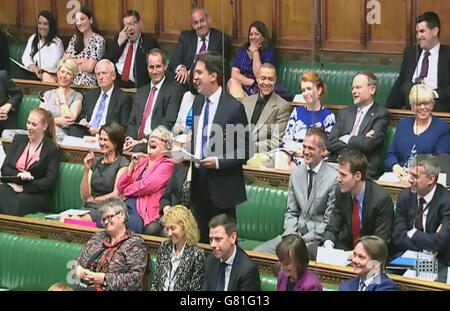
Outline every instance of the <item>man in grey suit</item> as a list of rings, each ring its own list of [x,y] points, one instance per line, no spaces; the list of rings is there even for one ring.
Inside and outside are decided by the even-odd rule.
[[[323,160],[327,154],[327,136],[325,132],[322,128],[311,128],[306,135],[303,143],[305,163],[294,168],[291,175],[289,185],[287,206],[285,214],[284,228],[285,230],[282,236],[278,236],[254,249],[256,251],[271,253],[275,254],[275,250],[277,245],[281,240],[283,236],[294,233],[301,235],[307,245],[310,258],[315,258],[318,245],[322,240],[326,225],[327,225],[335,203],[335,189],[337,185],[337,171]]]
[[[339,113],[336,123],[330,134],[328,147],[330,154],[329,161],[336,162],[338,157],[344,153],[351,150],[363,152],[368,161],[367,178],[376,179],[380,174],[381,153],[389,121],[389,112],[383,107],[373,101],[377,88],[377,78],[372,72],[359,72],[354,76],[352,84],[352,93],[354,100],[354,105],[343,108]]]
[[[151,83],[139,88],[136,93],[135,100],[128,122],[124,147],[124,151],[130,151],[132,150],[145,152],[147,140],[146,138],[155,127],[162,125],[171,130],[176,121],[183,94],[183,89],[170,78],[166,77],[167,65],[163,52],[159,48],[154,48],[147,53],[147,67]]]
[[[339,185],[336,189],[335,194],[336,199],[334,207],[324,234],[324,247],[328,247],[346,250],[352,250],[360,237],[368,235],[376,235],[383,239],[388,246],[391,238],[394,215],[393,202],[388,192],[381,186],[365,177],[367,169],[367,160],[363,153],[356,151],[349,151],[341,156],[339,160],[338,175],[338,181]]]
[[[252,127],[251,132],[253,141],[255,142],[255,148],[256,152],[269,152],[274,149],[279,148],[282,142],[282,138],[292,109],[288,102],[273,91],[277,80],[276,71],[275,67],[269,63],[265,63],[260,67],[257,79],[260,92],[258,94],[247,97],[242,100],[247,117]]]

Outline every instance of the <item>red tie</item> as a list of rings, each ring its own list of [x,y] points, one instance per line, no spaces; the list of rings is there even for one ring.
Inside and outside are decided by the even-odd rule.
[[[153,100],[154,102],[154,96],[156,92],[157,88],[155,87],[153,87],[151,91],[151,93],[146,104],[145,112],[144,113],[140,126],[138,135],[138,139],[140,140],[144,137],[144,133],[145,125],[150,114],[152,110]]]
[[[358,201],[355,196],[355,198],[353,200],[353,205],[352,222],[353,244],[357,243],[356,242],[360,237],[360,225],[359,210]]]
[[[206,49],[206,40],[207,39],[203,38],[201,39],[203,43],[199,51],[199,55],[201,55],[205,53]]]
[[[126,82],[129,80],[130,69],[131,67],[131,63],[133,55],[133,47],[134,45],[132,41],[129,46],[125,61],[122,74],[121,79]]]

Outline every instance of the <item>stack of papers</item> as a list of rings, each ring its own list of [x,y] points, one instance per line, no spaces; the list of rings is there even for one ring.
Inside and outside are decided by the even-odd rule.
[[[338,249],[321,247],[318,247],[317,252],[317,257],[316,261],[318,262],[335,265],[342,266],[346,266],[348,265],[350,261],[349,259],[352,252],[353,251],[346,251]]]
[[[87,210],[75,209],[70,209],[68,210],[67,210],[58,214],[50,214],[45,216],[45,219],[50,219],[57,220],[61,218],[63,216],[67,217],[70,216],[82,216],[87,214],[91,211]]]
[[[177,161],[187,161],[197,163],[201,162],[200,161],[200,159],[196,157],[195,156],[184,149],[173,149],[167,152],[167,156],[168,156]]]

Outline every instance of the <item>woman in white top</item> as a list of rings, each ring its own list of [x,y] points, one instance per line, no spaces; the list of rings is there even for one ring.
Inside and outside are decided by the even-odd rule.
[[[59,37],[57,37],[57,31],[56,22],[52,14],[48,11],[41,11],[38,16],[36,29],[34,34],[29,37],[27,44],[22,57],[22,63],[30,72],[27,78],[41,80],[45,82],[56,82],[57,78],[56,77],[57,63],[62,58],[64,51],[63,43]]]

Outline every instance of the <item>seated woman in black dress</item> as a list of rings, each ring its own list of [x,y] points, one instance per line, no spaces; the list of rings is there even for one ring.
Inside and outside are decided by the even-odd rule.
[[[35,213],[45,211],[50,204],[50,198],[57,178],[59,165],[57,155],[57,146],[55,142],[55,129],[54,120],[52,114],[41,108],[36,108],[31,111],[28,117],[27,124],[27,135],[16,135],[13,140],[8,150],[5,160],[1,169],[2,176],[17,176],[21,179],[15,183],[5,183],[0,185],[0,213],[17,216],[22,216],[31,213]]]
[[[121,125],[115,122],[101,126],[99,138],[99,144],[102,155],[95,157],[92,151],[87,154],[84,159],[84,172],[80,187],[80,191],[82,198],[85,202],[84,208],[90,209],[90,213],[80,219],[96,222],[98,227],[103,227],[101,220],[101,214],[98,208],[99,204],[110,198],[120,196],[116,186],[118,179],[129,163],[128,159],[122,155],[122,149],[124,142],[124,131]]]

